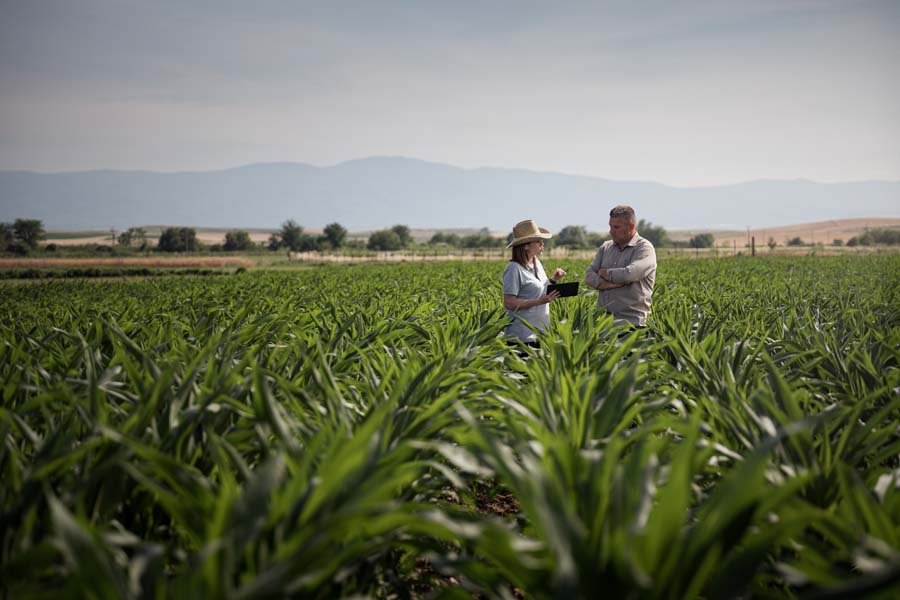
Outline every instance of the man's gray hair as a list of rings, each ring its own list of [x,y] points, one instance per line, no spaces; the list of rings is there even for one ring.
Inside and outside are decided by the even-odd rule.
[[[617,218],[626,220],[627,223],[632,224],[636,223],[635,213],[632,207],[625,205],[618,205],[611,209],[609,215],[612,218]]]

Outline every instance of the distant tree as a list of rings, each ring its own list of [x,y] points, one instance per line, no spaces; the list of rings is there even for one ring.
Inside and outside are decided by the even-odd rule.
[[[690,247],[695,248],[708,248],[713,247],[714,243],[714,236],[709,233],[702,233],[704,234],[699,234],[690,238],[689,243]]]
[[[455,246],[473,249],[476,248],[488,248],[506,245],[503,240],[492,235],[489,228],[483,227],[476,233],[460,237],[450,233],[446,238],[447,242]]]
[[[844,245],[844,243],[843,239],[838,238],[834,238],[832,244],[833,246],[840,247]]]
[[[852,237],[848,240],[846,245],[849,247],[855,247],[855,246],[859,245],[859,241],[857,237],[855,236],[853,237]]]
[[[900,230],[888,229],[867,229],[864,233],[851,239],[856,241],[853,245],[862,245],[866,246],[882,244],[885,245],[895,245],[900,244]],[[847,245],[850,245],[849,240]]]
[[[471,249],[485,247],[485,245],[488,240],[484,237],[478,234],[469,234],[471,235],[462,236],[460,239],[460,244],[462,247]]]
[[[429,245],[444,244],[451,246],[461,246],[461,239],[457,234],[453,233],[436,232],[431,238],[428,243]]]
[[[587,247],[600,247],[603,243],[609,239],[607,235],[601,233],[595,232],[588,232],[586,237],[586,241]]]
[[[187,252],[199,250],[199,243],[196,237],[196,232],[194,228],[180,227],[171,227],[163,230],[158,243],[157,248],[162,251],[171,252]]]
[[[403,247],[400,237],[394,229],[374,231],[369,237],[367,245],[368,249],[376,251],[388,251],[397,250]]]
[[[306,234],[302,234],[299,239],[296,250],[301,252],[316,251],[321,250],[324,242],[326,242],[324,236],[318,237]]]
[[[892,245],[896,245],[900,244],[900,230],[894,229],[890,230],[886,228],[881,230],[874,230],[878,232],[877,243],[883,243]]]
[[[405,225],[394,225],[391,229],[398,237],[400,241],[401,247],[406,247],[412,243],[412,239],[409,227]]]
[[[16,242],[31,249],[37,248],[39,242],[45,239],[46,235],[43,226],[42,221],[35,219],[16,219],[13,225],[13,232]]]
[[[774,250],[777,246],[777,242],[776,241],[773,237],[769,237],[767,244],[770,250]]]
[[[343,226],[336,222],[335,223],[331,223],[325,226],[323,233],[326,240],[333,248],[340,248],[344,243],[347,235],[347,231]]]
[[[14,243],[15,239],[12,225],[8,223],[0,223],[0,252],[5,251]]]
[[[562,228],[556,237],[556,245],[563,246],[581,248],[588,246],[588,234],[585,226],[569,225]]]
[[[283,245],[280,233],[275,232],[271,234],[268,240],[267,246],[270,251],[276,251],[280,249]]]
[[[787,245],[790,246],[801,246],[805,245],[804,241],[798,236],[797,236],[787,241]]]
[[[226,231],[222,248],[227,251],[244,251],[252,248],[253,244],[247,231],[243,230],[232,230],[227,232]]]
[[[670,245],[670,243],[667,231],[661,226],[655,226],[650,222],[643,219],[640,219],[637,225],[637,230],[639,234],[652,243],[654,247],[661,247]]]
[[[127,247],[134,246],[142,246],[146,241],[146,232],[144,228],[138,227],[129,228],[118,236],[117,243],[118,245]]]
[[[289,219],[282,224],[282,228],[280,234],[281,245],[293,251],[298,251],[301,249],[303,233],[303,227],[297,224],[293,219]]]

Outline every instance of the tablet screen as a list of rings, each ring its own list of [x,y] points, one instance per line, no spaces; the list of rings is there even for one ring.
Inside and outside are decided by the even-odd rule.
[[[561,297],[573,296],[577,295],[579,284],[578,282],[549,284],[547,288],[547,294],[555,290],[559,292]]]

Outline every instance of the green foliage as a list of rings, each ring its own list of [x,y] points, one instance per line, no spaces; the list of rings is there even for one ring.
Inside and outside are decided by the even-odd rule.
[[[20,219],[15,220],[12,227],[14,238],[16,242],[31,249],[37,248],[39,242],[46,238],[46,233],[43,227],[42,221],[35,219]]]
[[[871,229],[858,236],[855,236],[848,241],[848,246],[854,246],[861,245],[865,246],[878,245],[900,245],[900,230],[896,229]]]
[[[0,251],[6,251],[14,242],[15,238],[13,229],[11,225],[7,223],[0,222]]]
[[[444,244],[455,247],[472,249],[477,248],[496,248],[505,246],[506,242],[501,238],[497,238],[493,236],[488,228],[483,228],[477,233],[468,235],[461,237],[454,233],[450,233],[438,232],[432,235],[428,243],[430,245]]]
[[[579,248],[584,248],[589,246],[588,239],[588,232],[584,226],[573,225],[569,225],[562,228],[555,237],[556,244],[560,246]]]
[[[170,227],[163,230],[158,242],[157,249],[161,251],[172,252],[189,252],[199,250],[199,243],[196,237],[196,233],[195,229],[186,227]]]
[[[37,248],[40,241],[46,239],[46,234],[42,221],[34,219],[23,219],[19,218],[12,223],[0,223],[0,252],[9,251],[17,254],[26,255]]]
[[[589,248],[599,248],[603,243],[609,239],[607,235],[595,232],[588,232],[587,237],[587,244]]]
[[[650,222],[643,219],[640,219],[637,225],[637,230],[640,235],[651,242],[655,248],[669,246],[671,243],[668,236],[668,232],[661,226],[655,226]]]
[[[240,275],[5,284],[0,295],[0,591],[7,597],[199,598],[405,597],[580,598],[603,593],[616,598],[852,597],[892,598],[900,580],[900,256],[700,259],[660,263],[650,328],[643,330],[614,329],[590,292],[551,303],[552,323],[538,350],[509,348],[502,336],[501,263],[369,264],[288,272],[248,271]],[[508,513],[479,498],[507,499]]]
[[[804,241],[798,236],[797,236],[787,241],[787,246],[794,246],[792,247],[802,246],[806,245]]]
[[[293,219],[283,222],[281,231],[271,235],[268,242],[268,249],[273,251],[278,250],[283,248],[295,252],[303,252],[320,250],[322,245],[321,239],[311,235],[304,233],[303,227],[297,224]]]
[[[243,230],[232,230],[225,233],[223,249],[227,251],[244,251],[252,248],[253,243],[247,231]]]
[[[430,239],[428,243],[429,245],[446,244],[450,246],[461,246],[460,238],[457,234],[453,233],[436,232]]]
[[[116,243],[121,246],[129,247],[133,246],[144,247],[146,243],[147,234],[144,228],[136,227],[132,227],[119,234]]]
[[[279,235],[280,245],[294,251],[299,251],[302,245],[303,231],[303,227],[297,224],[293,219],[289,219],[282,224],[282,228]]]
[[[347,231],[341,224],[334,222],[336,223],[331,223],[325,226],[323,233],[325,239],[332,248],[339,248],[343,246],[347,235]]]
[[[403,245],[401,238],[393,229],[381,230],[373,232],[369,237],[367,244],[367,249],[375,251],[390,251],[402,249]]]
[[[689,243],[690,248],[709,248],[713,247],[714,243],[714,236],[709,233],[702,233],[704,234],[699,234],[690,238]]]
[[[489,228],[483,228],[476,234],[465,236],[458,240],[458,246],[466,248],[491,248],[502,247],[506,245],[502,238],[496,238],[491,236]]]
[[[396,225],[391,228],[392,232],[397,235],[401,247],[407,247],[412,243],[413,239],[412,239],[409,227],[405,225]]]

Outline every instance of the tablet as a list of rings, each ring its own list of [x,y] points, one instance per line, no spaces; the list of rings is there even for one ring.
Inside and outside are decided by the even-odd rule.
[[[561,297],[575,296],[578,293],[579,281],[566,283],[548,284],[547,291],[548,294],[553,291],[558,291]]]

